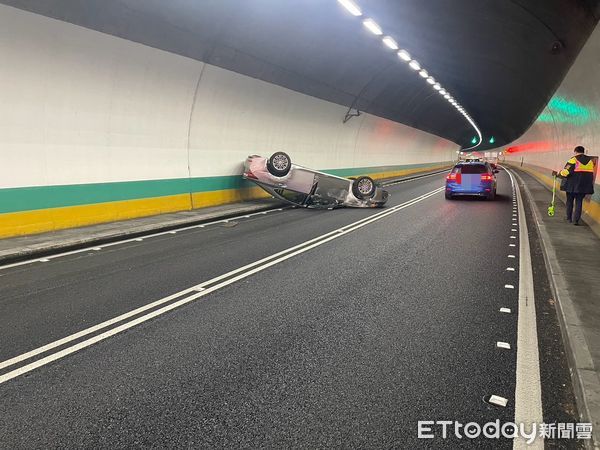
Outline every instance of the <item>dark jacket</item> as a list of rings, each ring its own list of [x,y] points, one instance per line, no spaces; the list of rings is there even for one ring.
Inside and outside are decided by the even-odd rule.
[[[577,155],[568,160],[564,168],[560,173],[560,177],[565,179],[561,185],[561,189],[568,193],[590,194],[594,194],[594,172],[595,170],[593,158],[590,157],[584,154],[577,154]]]

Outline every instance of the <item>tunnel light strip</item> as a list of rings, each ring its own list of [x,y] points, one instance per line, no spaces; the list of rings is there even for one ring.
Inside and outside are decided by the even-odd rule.
[[[413,59],[409,52],[404,49],[400,49],[398,43],[390,35],[385,35],[382,39],[383,44],[393,50],[398,50],[397,54],[400,59],[405,62],[424,79],[458,111],[472,127],[475,131],[479,140],[475,145],[462,149],[463,151],[473,149],[481,145],[483,138],[481,131],[475,122],[461,104],[428,73],[417,60]],[[357,3],[352,0],[337,0],[349,13],[356,17],[363,16],[362,10]],[[368,17],[363,20],[363,25],[376,36],[380,36],[384,35],[382,28],[376,23],[374,19]]]
[[[348,11],[353,15],[356,16],[361,16],[362,12],[358,6],[351,0],[338,0],[339,3]]]

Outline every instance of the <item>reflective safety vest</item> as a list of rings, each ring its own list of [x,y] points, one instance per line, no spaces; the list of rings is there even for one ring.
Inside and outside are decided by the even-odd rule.
[[[564,169],[559,172],[562,177],[568,177],[570,173],[570,169],[573,168],[573,172],[594,173],[594,162],[591,158],[586,165],[582,163],[575,157],[571,157],[567,162]]]
[[[578,159],[574,158],[571,158],[575,160],[575,167],[574,172],[588,172],[593,173],[594,171],[594,160],[590,159],[587,164],[582,164]],[[569,162],[571,163],[571,159]]]

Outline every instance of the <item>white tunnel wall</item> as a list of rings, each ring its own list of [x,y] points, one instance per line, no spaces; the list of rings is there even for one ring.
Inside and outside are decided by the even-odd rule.
[[[0,236],[66,227],[65,223],[51,218],[11,218],[8,225],[2,223],[8,214],[170,195],[183,195],[182,186],[194,190],[193,183],[185,184],[185,179],[209,177],[239,177],[244,157],[254,153],[267,155],[277,150],[287,151],[295,162],[319,169],[384,168],[442,163],[455,159],[457,145],[441,138],[367,113],[342,123],[347,108],[255,79],[133,42],[6,6],[0,4],[0,53],[3,59],[0,76]],[[191,208],[182,196],[179,203],[142,208],[112,215],[107,213],[77,220],[75,225]],[[126,185],[134,193],[127,196],[115,185],[99,197],[97,186],[108,183],[157,181],[180,180],[167,188],[156,185]],[[79,185],[76,195],[67,190],[46,192],[43,188]],[[44,225],[19,227],[19,220],[41,220]],[[25,195],[19,189],[40,188],[35,194]],[[94,183],[94,192],[88,193],[84,187]],[[194,201],[194,207],[210,205]],[[58,195],[66,195],[64,203]],[[213,195],[212,204],[219,203]]]
[[[520,165],[547,185],[551,184],[551,170],[561,170],[568,159],[572,157],[574,146],[583,145],[586,149],[586,154],[600,156],[600,28],[597,27],[591,36],[564,80],[548,104],[528,131],[519,139],[503,150],[507,151],[505,159],[513,164]],[[588,199],[584,207],[588,220],[598,234],[600,234],[600,180],[597,175],[594,196]]]

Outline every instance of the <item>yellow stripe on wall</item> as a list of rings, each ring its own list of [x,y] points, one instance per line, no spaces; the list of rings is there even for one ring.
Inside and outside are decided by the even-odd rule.
[[[262,198],[270,196],[258,186],[247,189],[232,189],[206,192],[194,193],[191,199],[189,194],[182,194],[144,199],[109,202],[87,205],[36,210],[13,213],[0,214],[0,238],[39,233],[127,219],[181,211],[191,210],[191,200],[195,208],[207,207],[251,199]]]
[[[220,205],[247,200],[269,197],[269,194],[259,187],[242,189],[230,189],[214,191],[193,193],[190,200],[190,194],[182,194],[144,199],[131,200],[27,211],[21,212],[0,214],[0,238],[39,233],[127,219],[188,210]],[[448,167],[447,165],[442,165],[368,174],[375,179],[381,179],[398,177],[423,172],[433,171]]]
[[[592,220],[588,223],[596,235],[600,236],[600,204],[587,196],[583,206],[584,213]],[[528,173],[550,189],[552,189],[553,183],[553,177],[525,165],[517,167],[520,169]],[[560,183],[560,179],[556,179],[556,194],[564,201],[566,201],[566,196],[564,192],[559,190]],[[548,202],[550,204],[550,197]]]

